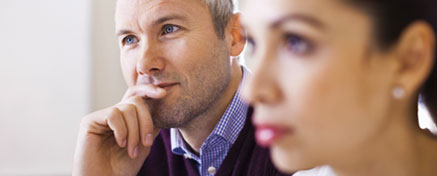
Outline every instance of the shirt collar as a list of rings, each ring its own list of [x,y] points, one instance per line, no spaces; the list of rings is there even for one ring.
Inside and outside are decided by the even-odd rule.
[[[243,73],[242,80],[231,102],[227,108],[221,119],[216,126],[210,135],[210,136],[214,135],[222,137],[227,141],[233,144],[236,140],[239,135],[239,133],[244,125],[246,117],[248,106],[247,104],[243,102],[241,95],[241,87],[244,82],[245,78],[245,72],[243,66]]]

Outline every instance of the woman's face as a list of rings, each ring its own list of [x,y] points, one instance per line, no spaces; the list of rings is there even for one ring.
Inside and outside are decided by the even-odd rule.
[[[373,141],[388,122],[386,115],[389,113],[395,66],[390,51],[383,52],[378,50],[373,41],[371,17],[340,0],[250,0],[250,3],[243,4],[243,24],[247,28],[249,42],[252,43],[250,61],[254,72],[245,87],[245,97],[255,108],[254,123],[257,127],[256,135],[258,143],[265,146],[270,146],[273,160],[280,170],[290,172],[294,170],[307,169],[315,166],[337,162],[363,152]]]

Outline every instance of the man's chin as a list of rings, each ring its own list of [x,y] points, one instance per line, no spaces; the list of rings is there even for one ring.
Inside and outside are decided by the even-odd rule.
[[[156,128],[165,129],[174,128],[178,128],[184,125],[183,124],[182,122],[167,121],[153,120],[154,125]]]
[[[182,126],[186,123],[186,120],[183,115],[174,111],[168,111],[166,112],[158,112],[152,113],[152,119],[155,127],[160,128],[165,128],[163,129],[170,128],[178,128]],[[175,112],[173,113],[168,113],[170,112]],[[165,108],[163,109],[167,109],[169,108]]]

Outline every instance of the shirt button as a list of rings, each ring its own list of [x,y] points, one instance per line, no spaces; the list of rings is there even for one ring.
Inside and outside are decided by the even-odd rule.
[[[211,165],[208,169],[208,173],[213,175],[214,174],[216,173],[216,168],[212,166]]]
[[[185,159],[191,159],[191,156],[189,154],[185,153],[184,155]]]

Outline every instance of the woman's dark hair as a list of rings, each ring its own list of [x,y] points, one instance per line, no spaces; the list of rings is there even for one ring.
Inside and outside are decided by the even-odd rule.
[[[376,43],[381,44],[378,46],[384,49],[388,48],[398,41],[403,31],[413,22],[420,20],[428,22],[433,28],[436,35],[437,33],[437,0],[344,0],[348,3],[369,14],[374,20],[374,34]],[[429,111],[435,123],[437,122],[437,55],[435,52],[434,57],[434,65],[430,74],[425,83],[422,85],[420,93],[421,98]],[[437,52],[437,47],[433,50]]]

